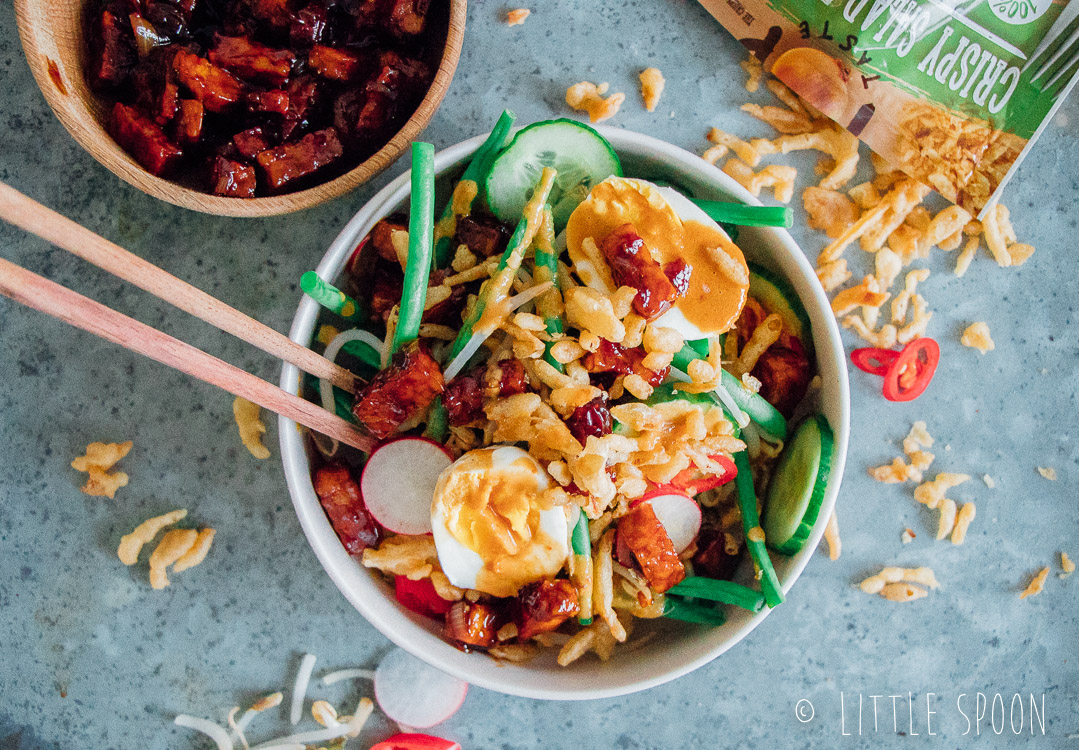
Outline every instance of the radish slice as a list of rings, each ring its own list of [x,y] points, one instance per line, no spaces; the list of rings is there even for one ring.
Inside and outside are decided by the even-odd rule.
[[[453,459],[440,444],[424,438],[407,437],[380,444],[370,456],[361,476],[361,493],[368,510],[381,525],[395,533],[410,535],[419,535],[431,532],[431,507],[438,476],[453,463]]]
[[[377,704],[389,718],[401,724],[420,729],[429,728],[446,720],[456,712],[463,704],[469,684],[435,669],[402,649],[395,649],[382,660],[375,671],[374,690]]]
[[[653,494],[645,496],[632,504],[649,503],[657,518],[666,530],[678,553],[684,551],[697,537],[700,531],[702,520],[700,507],[696,501],[683,494],[658,491]]]

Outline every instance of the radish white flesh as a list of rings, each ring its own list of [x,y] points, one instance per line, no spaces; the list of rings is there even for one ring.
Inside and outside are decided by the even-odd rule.
[[[683,551],[698,537],[702,520],[700,506],[693,500],[685,495],[664,493],[644,498],[641,502],[650,505],[672,541],[678,553]]]
[[[407,437],[381,444],[370,456],[361,476],[361,492],[367,509],[382,526],[396,533],[411,535],[425,534],[431,531],[431,506],[438,477],[453,461],[441,445],[423,438]]]
[[[386,656],[376,668],[374,683],[375,698],[382,711],[391,719],[401,724],[420,729],[429,728],[446,720],[460,708],[466,696],[468,684],[436,669],[401,649],[395,649]]]

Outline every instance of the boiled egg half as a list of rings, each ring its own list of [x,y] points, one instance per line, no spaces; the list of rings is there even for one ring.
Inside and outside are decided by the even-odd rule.
[[[497,446],[467,452],[441,473],[437,482],[431,512],[432,530],[440,565],[451,583],[458,587],[474,589],[499,597],[515,596],[522,585],[556,575],[567,561],[569,552],[567,515],[561,506],[545,505],[542,493],[554,485],[545,470],[527,451],[511,446]]]
[[[565,232],[565,244],[576,271],[584,284],[610,295],[618,287],[598,246],[615,229],[629,222],[646,244],[654,259],[664,266],[680,258],[692,267],[687,293],[675,302],[672,308],[656,319],[655,324],[677,330],[687,341],[708,338],[729,330],[738,318],[748,295],[748,270],[743,254],[723,229],[695,204],[672,188],[658,186],[645,180],[617,177],[610,177],[595,186],[570,217]]]

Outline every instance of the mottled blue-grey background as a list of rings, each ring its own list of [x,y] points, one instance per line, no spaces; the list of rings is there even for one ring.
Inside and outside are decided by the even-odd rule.
[[[1020,238],[1038,249],[1022,269],[998,269],[983,251],[963,280],[951,275],[955,254],[935,253],[923,291],[935,313],[928,332],[942,342],[943,362],[930,392],[912,404],[886,403],[877,378],[852,373],[854,436],[839,504],[845,551],[838,563],[816,556],[786,602],[738,647],[698,672],[648,692],[613,700],[578,703],[535,702],[473,689],[462,710],[439,730],[470,748],[749,748],[1078,746],[1077,591],[1079,579],[1058,580],[1060,549],[1079,559],[1076,387],[1079,338],[1074,320],[1078,291],[1079,97],[1063,107],[1005,194]],[[322,571],[298,527],[285,489],[271,420],[272,461],[256,462],[238,442],[229,396],[11,302],[0,299],[0,748],[203,748],[204,739],[170,725],[178,711],[223,720],[227,708],[288,684],[303,651],[317,653],[321,668],[374,664],[390,644],[351,609]],[[501,3],[472,3],[464,55],[451,90],[425,136],[441,148],[488,129],[504,106],[516,110],[521,122],[566,114],[562,92],[577,80],[608,81],[628,98],[614,123],[699,151],[711,124],[742,134],[767,135],[769,129],[744,115],[740,48],[695,2],[675,0],[652,3],[537,3],[525,26],[508,29]],[[10,2],[0,5],[0,179],[281,330],[289,328],[301,272],[312,267],[345,221],[404,164],[349,196],[297,215],[261,220],[216,219],[159,203],[121,182],[82,151],[51,115],[23,60]],[[267,357],[35,238],[1,226],[0,254],[276,382],[278,365]],[[966,546],[931,541],[936,517],[913,501],[910,488],[869,481],[865,467],[892,459],[913,419],[925,419],[937,440],[935,469],[993,475],[996,490],[975,480],[949,494],[979,506]],[[178,506],[189,507],[193,521],[219,529],[210,558],[160,593],[149,589],[145,564],[127,570],[114,554],[120,536],[144,518]],[[113,500],[84,496],[69,463],[90,440],[129,440],[136,446],[122,464],[132,480]],[[1028,710],[1020,736],[993,733],[987,713],[976,736],[955,705],[973,717],[976,693],[1044,697],[1046,736],[1031,737]],[[916,604],[896,605],[860,593],[853,584],[882,565],[932,565],[944,587]],[[649,64],[661,68],[669,82],[658,112],[649,115],[640,104],[636,74]],[[960,331],[974,319],[988,321],[998,348],[984,357],[957,344]],[[1021,602],[1017,593],[1043,564],[1053,567],[1044,594]],[[885,696],[874,733],[869,695],[902,695],[897,726]],[[793,232],[812,258],[824,241],[799,223]],[[392,728],[373,720],[358,747],[383,738]],[[794,705],[803,697],[815,705],[812,722],[797,722]],[[262,718],[255,738],[286,728],[282,719]],[[926,736],[926,693],[934,693],[933,737]],[[359,696],[337,685],[325,695],[339,704]],[[801,160],[803,185],[812,184],[812,156]],[[857,735],[857,695],[865,695],[861,738]],[[1037,475],[1038,465],[1057,468],[1055,484]],[[869,257],[853,247],[851,264],[864,270]],[[911,733],[907,694],[912,694],[915,741],[896,733]],[[899,544],[906,525],[919,535],[912,545]],[[844,737],[839,705],[842,692],[847,708]]]

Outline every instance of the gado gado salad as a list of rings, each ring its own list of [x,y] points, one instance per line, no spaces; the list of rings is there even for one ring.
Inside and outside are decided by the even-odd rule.
[[[317,346],[365,382],[354,395],[310,379],[306,394],[353,420],[380,442],[367,454],[311,436],[316,455],[313,486],[344,547],[367,567],[386,575],[403,607],[441,621],[444,638],[464,650],[484,650],[501,659],[528,659],[541,646],[560,645],[559,663],[567,664],[592,649],[605,659],[640,618],[669,618],[720,626],[730,605],[756,612],[784,600],[768,551],[785,556],[802,549],[821,510],[833,451],[831,428],[810,406],[816,372],[809,319],[793,291],[770,271],[747,263],[736,242],[738,228],[713,219],[765,224],[770,209],[697,201],[669,186],[623,175],[618,156],[597,132],[575,121],[534,123],[508,138],[513,116],[506,113],[465,170],[436,220],[430,147],[414,148],[410,213],[380,220],[358,246],[339,289],[309,272],[303,289],[325,306]]]

